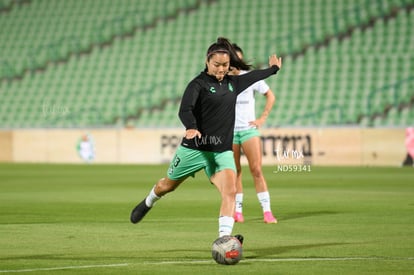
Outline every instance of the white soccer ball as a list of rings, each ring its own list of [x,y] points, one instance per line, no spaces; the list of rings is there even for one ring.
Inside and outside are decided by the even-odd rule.
[[[242,256],[242,245],[238,239],[232,236],[224,236],[215,240],[212,245],[212,256],[215,261],[219,264],[228,265],[235,265],[241,260]]]

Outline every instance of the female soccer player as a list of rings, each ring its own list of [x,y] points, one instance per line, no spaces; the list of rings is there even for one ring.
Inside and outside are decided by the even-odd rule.
[[[167,171],[167,175],[156,183],[146,198],[133,209],[130,218],[132,223],[138,223],[162,196],[174,190],[188,177],[190,177],[203,168],[211,183],[215,185],[221,195],[221,203],[219,217],[219,237],[231,234],[233,229],[236,186],[236,177],[235,164],[232,150],[233,132],[235,117],[235,105],[238,94],[255,82],[275,74],[282,67],[282,60],[275,55],[269,56],[269,68],[261,70],[254,70],[249,73],[239,76],[228,76],[230,66],[245,70],[251,67],[238,57],[236,52],[229,40],[225,38],[219,38],[207,50],[204,73],[203,71],[189,83],[182,98],[179,113],[180,120],[186,128],[185,135],[173,158]]]
[[[276,219],[273,215],[271,210],[270,199],[267,184],[262,171],[262,154],[260,134],[258,128],[262,126],[270,112],[275,102],[275,97],[272,91],[264,80],[260,80],[249,87],[238,95],[236,106],[236,116],[234,132],[233,149],[237,171],[236,186],[236,197],[235,201],[236,205],[234,217],[236,222],[244,222],[244,218],[242,212],[243,198],[242,171],[240,162],[241,148],[248,161],[250,172],[253,178],[258,199],[262,207],[264,220],[265,223],[277,223]],[[264,109],[260,118],[256,119],[255,110],[255,91],[266,97],[266,103]],[[242,75],[248,72],[231,68],[230,75]],[[238,45],[233,44],[240,59],[243,59],[243,51]]]

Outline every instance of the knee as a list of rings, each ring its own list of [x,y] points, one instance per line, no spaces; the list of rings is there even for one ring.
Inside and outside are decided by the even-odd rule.
[[[231,198],[235,198],[237,191],[236,184],[232,184],[232,185],[227,187],[225,193],[225,195],[231,197]]]
[[[262,177],[262,170],[260,165],[255,165],[251,167],[250,166],[250,171],[252,176],[256,178]]]

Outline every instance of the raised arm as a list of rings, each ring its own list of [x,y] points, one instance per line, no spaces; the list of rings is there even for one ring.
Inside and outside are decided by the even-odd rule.
[[[254,70],[242,75],[241,74],[238,78],[238,82],[239,80],[237,93],[240,93],[248,87],[254,83],[260,80],[267,78],[272,75],[277,73],[277,72],[282,66],[282,58],[276,56],[278,55],[274,54],[269,57],[269,68],[260,70]]]

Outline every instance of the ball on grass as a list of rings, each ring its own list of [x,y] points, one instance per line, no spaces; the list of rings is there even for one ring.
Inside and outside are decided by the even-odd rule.
[[[238,239],[232,236],[224,236],[215,240],[212,245],[212,256],[215,261],[219,264],[228,265],[235,265],[241,260],[242,256],[242,245]]]

